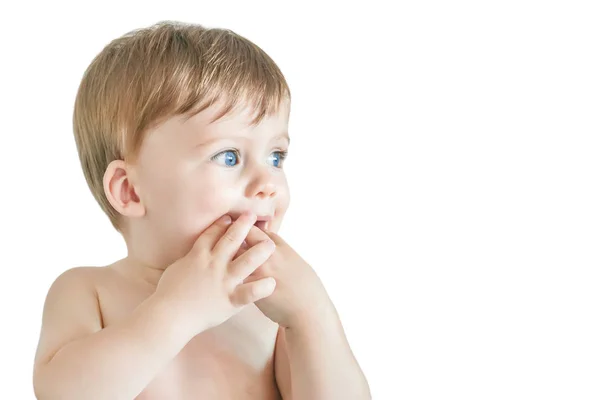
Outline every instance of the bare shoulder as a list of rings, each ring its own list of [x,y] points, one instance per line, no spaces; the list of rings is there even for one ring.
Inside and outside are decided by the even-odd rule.
[[[68,269],[59,275],[52,284],[49,291],[56,286],[61,286],[67,284],[67,285],[75,283],[93,286],[95,282],[102,273],[101,271],[105,269],[105,267],[80,266]]]
[[[94,267],[74,267],[60,274],[51,285],[47,293],[43,309],[41,331],[35,358],[35,365],[47,363],[64,346],[70,342],[103,329],[96,288],[96,282],[102,274],[102,268]]]

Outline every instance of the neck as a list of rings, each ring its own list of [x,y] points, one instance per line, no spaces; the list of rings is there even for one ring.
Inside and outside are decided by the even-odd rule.
[[[172,236],[158,237],[152,234],[152,230],[140,230],[136,231],[130,231],[128,235],[124,236],[127,249],[127,256],[121,260],[114,264],[114,268],[131,278],[137,281],[143,281],[155,288],[162,275],[166,268],[171,265],[186,254],[190,249],[183,240],[177,240]]]

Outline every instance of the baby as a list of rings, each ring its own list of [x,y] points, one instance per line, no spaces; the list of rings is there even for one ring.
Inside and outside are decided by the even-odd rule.
[[[61,274],[51,285],[44,305],[41,332],[34,363],[33,384],[37,399],[83,400],[100,399],[245,399],[342,400],[371,398],[369,386],[349,347],[336,310],[315,272],[277,233],[291,199],[283,166],[289,145],[288,128],[291,95],[286,80],[272,59],[253,43],[230,30],[164,21],[148,28],[135,30],[110,42],[93,61],[83,76],[74,107],[74,133],[82,168],[93,195],[127,244],[127,256],[105,267],[75,267]]]

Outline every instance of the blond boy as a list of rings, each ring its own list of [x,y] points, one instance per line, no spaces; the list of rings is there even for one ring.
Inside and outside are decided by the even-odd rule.
[[[83,172],[94,196],[126,243],[128,256],[108,266],[71,268],[59,276],[50,287],[44,307],[41,332],[34,365],[33,385],[38,399],[234,399],[339,400],[371,398],[368,384],[350,349],[334,307],[316,273],[277,233],[291,199],[282,165],[289,145],[288,127],[291,93],[279,68],[259,47],[231,31],[173,22],[163,22],[116,38],[94,59],[84,75],[76,99],[74,114],[75,137]]]

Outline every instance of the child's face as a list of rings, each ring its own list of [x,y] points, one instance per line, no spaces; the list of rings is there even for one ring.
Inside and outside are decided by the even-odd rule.
[[[286,177],[282,168],[283,158],[281,153],[288,149],[289,143],[286,138],[288,129],[289,103],[285,102],[278,115],[263,118],[260,125],[250,127],[251,116],[249,110],[237,111],[213,123],[209,123],[219,110],[220,104],[204,111],[185,121],[183,117],[175,117],[149,132],[142,145],[135,168],[135,184],[145,209],[146,228],[152,229],[155,234],[169,242],[176,240],[189,242],[222,215],[229,214],[235,219],[244,211],[250,210],[259,215],[268,215],[274,218],[267,228],[276,233],[291,200]]]

